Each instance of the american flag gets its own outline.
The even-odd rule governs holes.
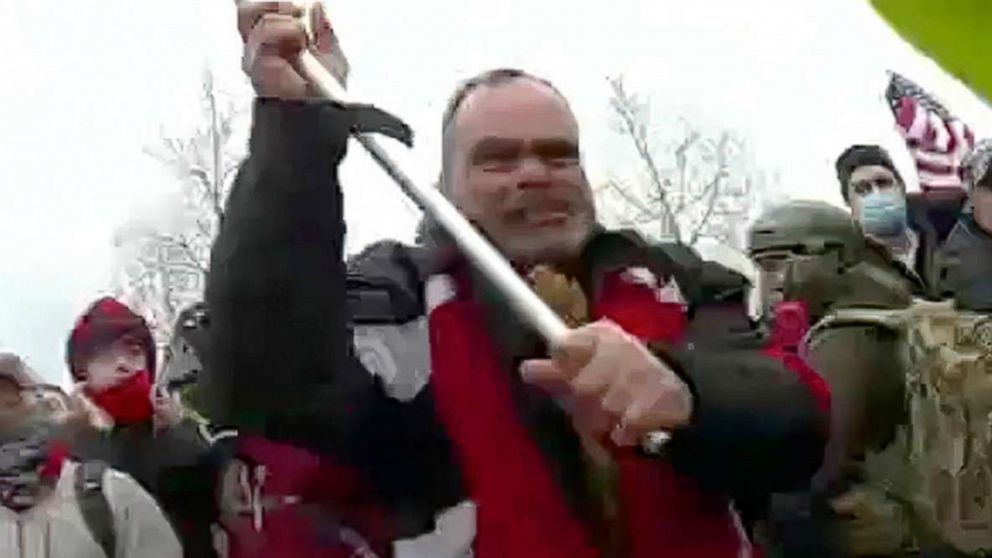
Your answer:
[[[974,145],[975,139],[971,129],[960,120],[951,115],[947,109],[916,84],[896,73],[890,71],[891,77],[886,96],[895,117],[897,128],[905,140],[916,165],[921,189],[926,191],[956,189],[963,188],[959,170],[962,159]]]

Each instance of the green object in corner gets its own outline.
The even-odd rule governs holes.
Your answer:
[[[992,61],[987,57],[992,50],[992,33],[988,33],[992,25],[992,1],[981,0],[869,0],[876,10],[900,36],[935,61],[944,69],[962,81],[988,104],[992,96]]]

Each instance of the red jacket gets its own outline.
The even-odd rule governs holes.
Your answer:
[[[339,558],[386,556],[392,535],[388,532],[386,515],[367,500],[368,490],[356,472],[298,447],[251,436],[238,438],[234,457],[223,469],[219,492],[222,524],[227,534],[230,558],[296,557]]]
[[[780,360],[791,370],[797,374],[810,389],[816,398],[819,409],[824,412],[828,412],[830,408],[830,392],[828,383],[799,355],[798,350],[810,328],[808,311],[805,304],[801,302],[783,302],[776,305],[772,332],[769,344],[764,353]]]
[[[479,507],[476,553],[481,558],[538,556],[599,557],[589,525],[577,521],[565,503],[566,498],[552,477],[549,466],[516,419],[509,386],[485,327],[485,320],[478,305],[463,292],[431,311],[432,386],[441,420],[447,426],[467,479],[470,497]],[[703,490],[694,478],[678,472],[667,460],[640,455],[636,451],[615,449],[624,554],[632,558],[667,556],[710,558],[750,555],[752,548],[728,496]],[[659,341],[679,346],[687,324],[684,305],[659,300],[657,286],[643,283],[631,273],[617,272],[605,276],[593,305],[593,319],[610,319],[646,343]]]

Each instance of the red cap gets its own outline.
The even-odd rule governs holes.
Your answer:
[[[95,301],[77,321],[67,342],[66,359],[72,376],[75,381],[81,381],[86,362],[95,352],[109,346],[115,341],[124,337],[131,337],[143,347],[146,355],[148,372],[154,377],[156,362],[155,345],[150,331],[144,319],[122,303],[110,297],[106,297]]]

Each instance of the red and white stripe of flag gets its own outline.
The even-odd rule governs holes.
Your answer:
[[[905,140],[917,167],[920,185],[924,191],[938,189],[963,188],[959,172],[961,162],[966,153],[974,146],[975,140],[972,131],[962,122],[956,119],[946,120],[934,111],[927,110],[923,103],[910,96],[903,96],[895,115],[897,128]]]

